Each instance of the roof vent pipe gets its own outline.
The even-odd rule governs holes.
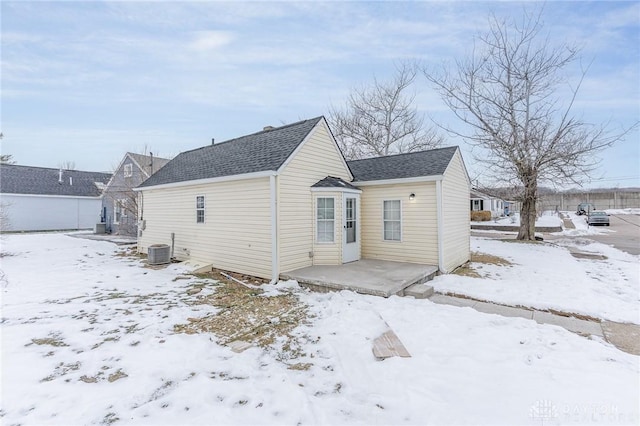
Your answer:
[[[263,131],[269,131],[274,129],[274,127],[269,125],[267,127],[266,125],[263,129]]]
[[[69,185],[72,186],[73,184],[72,180],[72,176],[70,176],[69,179]]]
[[[215,143],[215,138],[212,138],[211,141],[211,145],[214,145]]]
[[[59,172],[59,178],[58,180],[59,184],[62,184],[62,167],[60,167]]]

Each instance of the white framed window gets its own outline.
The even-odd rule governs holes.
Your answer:
[[[473,200],[473,210],[476,211],[480,211],[481,209],[480,200]]]
[[[318,243],[333,243],[335,240],[335,199],[331,197],[317,197],[316,214],[316,239]]]
[[[133,174],[133,167],[131,163],[124,165],[124,171],[123,169],[124,175],[124,177],[131,177]]]
[[[126,211],[127,203],[127,199],[116,199],[114,205],[114,214],[113,216],[114,220],[114,224],[118,224],[121,220],[127,216]]]
[[[383,241],[401,241],[401,231],[402,227],[401,220],[401,200],[383,200]]]
[[[196,223],[205,223],[205,196],[203,195],[199,195],[201,196],[196,196]]]

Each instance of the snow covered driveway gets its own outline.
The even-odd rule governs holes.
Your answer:
[[[309,321],[295,329],[291,342],[279,341],[267,348],[253,347],[239,355],[216,343],[217,337],[211,333],[189,334],[174,333],[174,326],[191,318],[215,314],[218,308],[194,303],[190,290],[202,279],[176,279],[182,272],[178,264],[157,270],[146,268],[135,258],[117,255],[119,249],[110,243],[83,240],[56,233],[2,236],[2,393],[0,413],[3,424],[409,424],[638,424],[638,359],[599,340],[588,340],[560,328],[517,318],[505,318],[409,298],[379,298],[346,292],[326,294],[308,293],[289,283],[268,287],[270,295],[282,288],[292,290],[308,307]],[[413,356],[376,361],[371,354],[372,340],[385,330],[385,322],[390,325]],[[287,352],[280,350],[287,345],[295,349]]]

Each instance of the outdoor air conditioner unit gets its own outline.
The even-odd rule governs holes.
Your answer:
[[[170,263],[171,251],[170,246],[166,244],[155,244],[148,247],[148,264],[153,265],[165,264]]]

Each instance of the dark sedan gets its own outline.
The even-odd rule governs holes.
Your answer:
[[[588,225],[600,225],[609,226],[610,222],[609,217],[607,213],[603,211],[594,211],[590,212],[587,219]]]

